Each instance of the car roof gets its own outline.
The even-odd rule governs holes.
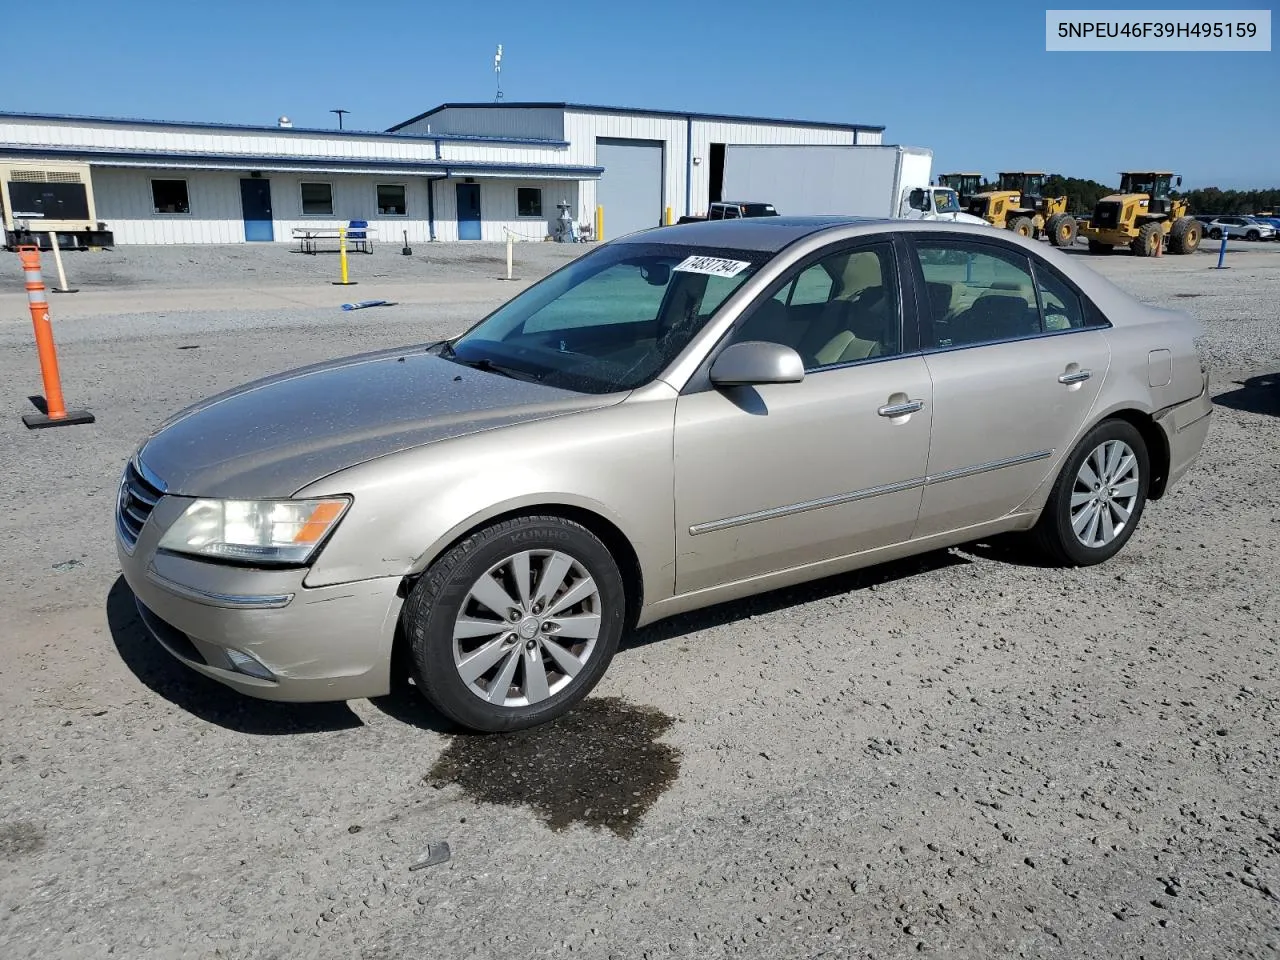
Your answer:
[[[858,232],[867,234],[926,230],[958,233],[980,237],[990,237],[993,230],[991,226],[942,221],[842,216],[774,216],[697,222],[651,228],[616,239],[614,243],[666,243],[696,247],[712,247],[777,253],[798,240],[824,233],[847,233],[849,228],[867,228]]]

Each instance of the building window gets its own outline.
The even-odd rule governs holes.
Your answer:
[[[306,216],[333,216],[332,184],[325,182],[303,182],[300,184],[302,205],[302,214]]]
[[[377,184],[376,189],[377,210],[379,215],[390,216],[404,216],[407,212],[406,187],[402,184]]]
[[[176,214],[185,215],[190,213],[187,181],[179,179],[152,179],[151,184],[154,213],[171,215]]]
[[[543,217],[542,200],[542,191],[538,188],[518,188],[517,193],[518,217]]]

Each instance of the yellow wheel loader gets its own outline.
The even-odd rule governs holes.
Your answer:
[[[1079,225],[1079,233],[1087,239],[1090,252],[1108,254],[1117,246],[1128,246],[1136,256],[1151,257],[1161,245],[1172,254],[1191,254],[1198,248],[1203,235],[1203,224],[1187,214],[1186,200],[1171,198],[1171,186],[1180,186],[1182,178],[1169,172],[1148,172],[1123,172],[1119,191],[1100,200],[1089,220]]]
[[[939,174],[938,179],[938,185],[954,189],[958,195],[961,205],[967,208],[972,198],[978,193],[983,180],[983,175],[979,173],[967,172],[969,173],[955,173]]]
[[[1075,242],[1075,220],[1066,214],[1067,197],[1045,197],[1046,173],[1024,172],[1000,172],[996,189],[977,194],[969,203],[969,212],[984,219],[998,229],[1008,229],[1022,236],[1037,238],[1047,233],[1056,246],[1069,246]],[[1049,224],[1054,218],[1058,218],[1051,230]]]

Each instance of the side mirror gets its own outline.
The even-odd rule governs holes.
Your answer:
[[[1180,187],[1182,184],[1182,177],[1177,175],[1176,180],[1176,186]]]
[[[730,345],[714,360],[709,374],[711,382],[718,387],[788,383],[801,382],[804,377],[804,365],[800,356],[793,348],[774,343],[761,341],[745,341]]]

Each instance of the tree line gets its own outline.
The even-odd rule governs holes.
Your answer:
[[[1186,191],[1173,190],[1173,196],[1186,199],[1190,214],[1246,215],[1280,211],[1280,188],[1253,190],[1221,190],[1217,186]],[[1067,196],[1067,210],[1084,216],[1091,213],[1099,200],[1116,191],[1117,187],[1105,185],[1096,181],[1053,174],[1046,177],[1046,196]],[[982,190],[993,190],[997,188],[996,183],[983,183]]]

